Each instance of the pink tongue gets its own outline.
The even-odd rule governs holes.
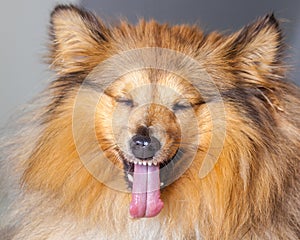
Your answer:
[[[134,169],[133,184],[132,195],[132,199],[130,205],[130,215],[134,218],[149,217],[153,217],[157,215],[161,211],[163,207],[163,203],[160,197],[160,189],[159,166],[147,166],[134,164]]]

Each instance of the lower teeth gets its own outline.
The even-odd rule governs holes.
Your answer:
[[[128,175],[128,180],[131,182],[133,182],[133,176],[129,174]]]

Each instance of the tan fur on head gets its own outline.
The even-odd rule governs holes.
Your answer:
[[[52,13],[50,34],[51,42],[49,61],[57,76],[46,91],[50,94],[47,104],[36,111],[39,121],[33,120],[39,128],[38,134],[21,131],[8,147],[1,163],[1,175],[14,184],[13,188],[3,185],[1,191],[15,200],[2,217],[8,220],[0,224],[0,234],[7,239],[52,239],[214,239],[284,239],[297,240],[300,233],[300,178],[299,174],[300,146],[300,89],[285,80],[286,69],[282,61],[282,34],[277,21],[273,15],[269,15],[229,36],[213,33],[206,35],[196,26],[172,26],[142,20],[135,26],[123,21],[117,27],[106,27],[101,20],[91,13],[73,6],[58,5]],[[124,156],[124,151],[129,152],[128,140],[145,125],[162,144],[161,149],[155,160],[159,163],[165,163],[181,150],[183,155],[189,152],[194,142],[200,142],[195,157],[188,169],[179,179],[162,189],[161,196],[165,206],[157,217],[146,219],[133,219],[129,217],[130,194],[112,189],[96,179],[82,161],[82,155],[90,157],[90,164],[95,170],[99,165],[103,168],[98,171],[111,181],[110,166],[93,161],[94,153],[91,143],[95,137],[105,157],[120,169],[124,167],[123,160],[132,156]],[[104,83],[89,75],[96,66],[113,56],[130,50],[151,47],[170,49],[183,54],[197,61],[211,77],[223,101],[215,101],[213,95],[206,100],[195,88],[200,87],[209,96],[211,89],[202,82],[193,84],[183,77],[161,69],[134,69],[113,82],[94,106],[93,102]],[[215,134],[221,138],[221,119],[214,119],[214,112],[223,109],[225,114],[226,132],[223,148],[213,169],[203,178],[199,178],[199,172]],[[84,142],[79,152],[74,139],[74,107],[83,82],[89,91],[83,92],[78,108],[80,127],[76,136]],[[93,111],[95,132],[86,131],[87,117]],[[119,180],[120,185],[127,185],[126,176],[122,175]],[[7,175],[17,176],[14,183]],[[191,116],[196,116],[196,124]],[[116,65],[116,69],[124,67]]]
[[[63,6],[61,5],[56,7],[51,16],[51,21],[50,36],[52,41],[51,45],[51,63],[54,70],[59,71],[59,73],[64,74],[74,72],[81,72],[89,70],[90,71],[106,56],[105,51],[107,39],[109,36],[109,32],[99,19],[93,15],[83,11],[81,11],[75,7],[71,6]]]

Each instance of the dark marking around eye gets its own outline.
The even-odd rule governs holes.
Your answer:
[[[134,105],[134,103],[132,99],[124,97],[116,96],[107,91],[104,91],[104,94],[110,97],[116,101],[118,103],[122,104],[126,106],[133,107]]]
[[[196,106],[199,106],[205,104],[205,101],[201,100],[202,101],[199,101],[195,103],[186,102],[182,103],[179,102],[174,104],[172,108],[173,111],[186,110],[192,108]]]
[[[193,106],[200,106],[206,103],[206,101],[202,100],[197,102],[193,104],[191,105]]]
[[[133,104],[133,100],[127,98],[119,97],[121,98],[116,98],[116,102],[117,102],[130,107],[133,107],[134,103]]]
[[[189,103],[175,103],[172,107],[172,109],[173,111],[184,110],[191,108],[193,106]]]

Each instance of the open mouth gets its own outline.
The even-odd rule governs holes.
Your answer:
[[[168,160],[163,162],[159,162],[153,159],[145,159],[141,160],[137,159],[132,160],[127,158],[123,161],[124,165],[125,177],[129,187],[132,193],[132,197],[129,209],[130,215],[134,218],[153,217],[159,214],[163,207],[163,202],[160,197],[160,189],[168,183],[168,179],[172,178],[171,174],[176,163],[180,159],[182,151],[178,150],[177,151],[172,158]],[[162,174],[162,170],[169,169]]]

